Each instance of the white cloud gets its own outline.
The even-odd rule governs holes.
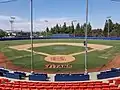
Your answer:
[[[76,25],[76,23],[81,22],[83,25],[84,21],[83,19],[75,18],[42,18],[34,20],[34,31],[38,31],[45,30],[46,27],[49,27],[50,28],[56,25],[56,24],[63,25],[63,24],[65,21],[67,25],[71,25],[71,23],[73,20],[77,20],[77,22],[74,22],[74,25]],[[26,19],[20,18],[22,17],[14,16],[15,17],[15,21],[13,27],[14,25],[14,30],[17,30],[30,31],[30,21]],[[0,15],[0,28],[8,30],[10,30],[10,24],[9,19],[10,21],[10,16],[6,16]],[[49,22],[44,22],[47,20]]]

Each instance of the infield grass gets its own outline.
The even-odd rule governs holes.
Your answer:
[[[34,51],[41,52],[42,52],[52,55],[66,55],[70,54],[84,51],[84,47],[77,46],[65,45],[51,45],[49,46],[36,47],[35,46]]]

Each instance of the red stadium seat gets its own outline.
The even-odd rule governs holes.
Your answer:
[[[44,82],[36,82],[22,81],[18,81],[10,82],[10,80],[4,79],[1,80],[0,78],[1,83],[0,84],[0,90],[120,90],[120,88],[118,88],[118,85],[120,85],[119,82],[120,84],[120,79],[116,80],[118,79],[115,79],[115,85],[112,80],[107,83],[103,83],[102,81],[84,82],[61,82],[63,83],[59,82],[46,82],[48,83]],[[110,84],[111,83],[113,84]]]

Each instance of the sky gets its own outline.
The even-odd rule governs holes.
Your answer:
[[[47,27],[50,27],[48,28],[55,26],[56,24],[63,25],[64,22],[66,22],[68,26],[72,24],[70,23],[74,20],[77,20],[74,23],[75,26],[78,22],[81,24],[85,23],[86,7],[86,0],[33,0],[34,12],[34,31],[38,31],[43,30]],[[18,1],[7,3],[0,3],[0,28],[10,30],[10,23],[9,21],[11,16],[14,16],[15,18],[14,25],[13,23],[14,30],[17,30],[30,31],[30,0],[16,0]],[[120,2],[116,2],[109,0],[89,0],[89,21],[91,24],[93,28],[103,28],[104,26],[105,20],[106,20],[109,15],[115,24],[115,22],[120,22],[120,9],[119,11],[120,6]],[[46,19],[49,22],[45,22]],[[1,1],[6,1],[4,0],[0,0]]]

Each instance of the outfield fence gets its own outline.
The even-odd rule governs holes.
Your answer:
[[[54,37],[50,36],[52,37],[36,37],[32,39],[85,39],[85,37],[75,37],[71,36],[67,37]],[[120,37],[87,37],[87,39],[98,40],[120,40]],[[1,38],[0,37],[0,41],[13,40],[30,40],[32,38],[26,37],[13,37],[11,38],[5,37]]]

